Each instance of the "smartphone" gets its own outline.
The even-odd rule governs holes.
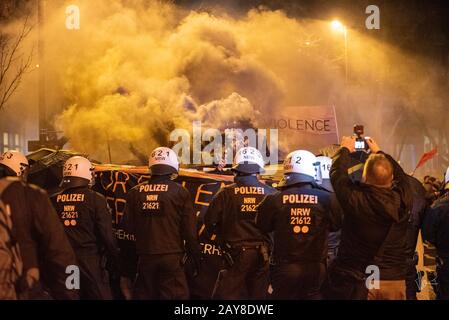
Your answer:
[[[364,130],[364,126],[362,125],[354,125],[354,134],[356,135],[355,148],[356,151],[365,151],[366,149],[366,142],[364,136],[363,138]]]
[[[366,144],[365,139],[361,138],[357,138],[355,142],[355,150],[358,151],[365,151],[366,149]]]

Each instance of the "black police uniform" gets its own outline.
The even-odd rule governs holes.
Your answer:
[[[257,212],[257,206],[266,195],[272,194],[275,190],[259,181],[255,175],[239,175],[234,178],[234,183],[223,188],[218,192],[210,204],[204,218],[206,229],[210,232],[215,233],[228,265],[224,275],[217,286],[214,298],[223,299],[262,299],[266,298],[268,288],[269,264],[269,239],[256,227],[255,220]]]
[[[277,193],[266,197],[259,207],[259,212],[257,220],[257,226],[266,233],[274,231],[274,264],[272,277],[273,299],[321,299],[320,288],[324,277],[325,269],[323,262],[323,253],[327,251],[327,239],[329,231],[336,231],[341,223],[341,211],[335,197],[327,191],[322,189],[312,181],[294,183],[284,187]]]
[[[9,175],[0,172],[0,176],[9,182],[2,195],[2,201],[10,207],[14,226],[21,252],[23,263],[24,273],[33,268],[39,268],[41,281],[32,288],[22,287],[23,291],[19,292],[19,297],[25,299],[49,299],[48,295],[42,288],[41,284],[53,299],[79,299],[77,290],[69,290],[65,284],[67,276],[65,272],[67,267],[71,265],[77,265],[76,257],[45,191],[39,187],[26,183],[15,177],[4,177]]]
[[[435,245],[437,252],[437,274],[436,283],[437,299],[442,300],[449,300],[449,193],[447,190],[441,197],[436,200],[432,206],[427,212],[424,221],[422,231],[423,239]]]
[[[196,231],[196,219],[188,190],[170,179],[170,175],[154,175],[149,180],[131,189],[127,196],[126,211],[121,223],[124,230],[135,235],[137,254],[139,258],[137,273],[133,295],[134,299],[188,299],[189,293],[184,268],[186,248],[192,259],[198,259],[200,254]]]
[[[218,243],[217,243],[215,234],[211,234],[205,227],[204,222],[204,217],[210,203],[215,195],[221,188],[223,182],[219,181],[213,182],[209,182],[198,180],[187,181],[186,187],[190,190],[202,190],[199,192],[191,193],[191,198],[196,199],[193,203],[193,207],[197,215],[197,226],[198,238],[201,250],[201,272],[197,274],[194,261],[188,260],[186,267],[186,273],[190,294],[190,298],[196,300],[208,300],[212,297],[220,270],[224,270],[224,264]],[[196,196],[201,193],[201,196],[197,199]]]
[[[113,267],[118,268],[118,252],[113,235],[111,213],[104,196],[92,190],[87,186],[87,182],[76,184],[78,183],[68,184],[64,190],[52,196],[51,199],[77,257],[80,273],[80,298],[88,300],[108,300],[112,299],[109,281],[108,273],[106,269],[106,261],[109,260]],[[72,182],[81,179],[87,181],[87,179],[77,178],[71,178]]]

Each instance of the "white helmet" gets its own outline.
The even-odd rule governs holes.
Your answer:
[[[5,166],[15,172],[17,176],[22,176],[29,165],[29,163],[27,159],[21,152],[13,150],[11,150],[3,153],[0,157],[0,164]]]
[[[315,181],[318,177],[317,159],[315,155],[309,151],[303,150],[297,150],[288,154],[284,162],[284,176],[278,185],[282,187],[283,186],[291,185],[300,182],[310,182]]]
[[[149,160],[149,166],[153,175],[163,175],[177,173],[179,169],[179,162],[177,156],[173,150],[169,148],[165,147],[159,147],[154,149],[151,154]]]
[[[89,180],[90,182],[93,178],[93,172],[94,168],[89,160],[83,157],[79,156],[75,156],[68,159],[65,163],[63,169],[63,177],[77,177]]]
[[[328,157],[324,156],[320,156],[316,158],[319,165],[318,176],[318,182],[322,187],[331,192],[334,192],[334,190],[330,180],[330,171],[332,164],[332,159]]]
[[[238,150],[236,155],[234,159],[234,163],[233,170],[240,172],[249,174],[253,174],[263,172],[264,164],[264,160],[259,150],[253,147],[243,147]]]
[[[332,159],[328,157],[324,156],[319,156],[316,158],[319,163],[320,168],[319,173],[319,180],[321,180],[326,179],[326,180],[330,179],[330,171],[332,163]]]

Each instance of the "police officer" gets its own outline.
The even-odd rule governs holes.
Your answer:
[[[330,174],[329,176],[331,165],[332,167],[332,159],[326,156],[318,156],[316,157],[317,161],[318,166],[319,164],[319,169],[318,171],[319,175],[318,184],[330,192],[334,192],[332,185],[330,181]]]
[[[445,185],[441,196],[438,198],[427,212],[424,221],[422,231],[423,239],[435,245],[437,252],[437,284],[436,288],[438,300],[449,300],[449,169],[448,167],[445,177]]]
[[[325,267],[322,262],[324,253],[327,249],[326,245],[329,230],[337,230],[341,222],[341,212],[335,198],[332,194],[318,186],[315,181],[317,176],[316,157],[308,151],[299,150],[289,153],[284,162],[284,176],[279,185],[280,191],[272,195],[268,195],[260,205],[257,221],[257,226],[266,233],[274,231],[274,265],[272,277],[273,299],[321,299],[320,288],[324,277]]]
[[[65,163],[63,170],[62,190],[51,197],[54,206],[77,257],[80,273],[80,298],[88,300],[99,300],[112,299],[106,267],[106,258],[118,269],[118,252],[113,238],[111,214],[104,196],[90,189],[90,185],[93,180],[93,166],[89,160],[80,156],[70,157]]]
[[[28,161],[24,155],[17,151],[7,151],[0,156],[0,178],[1,199],[10,208],[13,227],[20,249],[23,262],[24,277],[19,290],[19,299],[48,299],[48,291],[52,299],[77,299],[79,293],[75,290],[68,290],[65,283],[67,277],[66,268],[71,265],[76,265],[75,255],[45,191],[38,187],[25,182],[28,166]],[[45,291],[42,287],[43,282]]]
[[[6,175],[11,176],[15,176],[19,177],[23,180],[26,180],[28,171],[29,165],[28,159],[19,151],[14,150],[10,150],[3,153],[0,157],[0,165],[3,169]]]
[[[233,170],[235,174],[234,183],[223,188],[218,192],[212,201],[205,215],[205,225],[207,230],[216,234],[219,243],[227,264],[227,270],[217,287],[214,298],[223,299],[263,299],[267,296],[269,269],[269,238],[258,229],[255,223],[258,205],[266,195],[272,194],[275,190],[259,181],[257,175],[263,171],[264,163],[262,155],[255,147],[243,147],[237,151],[234,161]]]
[[[319,164],[319,175],[318,184],[322,187],[330,192],[334,192],[330,179],[330,169],[332,165],[332,159],[326,156],[317,156],[317,161]],[[327,263],[327,265],[330,265],[337,255],[341,232],[340,230],[334,232],[330,232],[328,238]]]
[[[138,299],[188,299],[189,293],[184,268],[187,253],[194,260],[196,265],[199,266],[200,252],[196,231],[196,220],[191,199],[188,190],[172,180],[173,176],[178,173],[179,163],[176,155],[173,150],[165,147],[159,147],[152,151],[149,161],[151,176],[149,180],[132,188],[128,194],[125,214],[122,220],[123,229],[135,235],[137,254],[139,258],[137,270],[137,275],[134,287],[133,298]],[[128,289],[129,285],[125,287],[126,281],[122,281],[122,290]],[[129,296],[124,292],[125,296]]]

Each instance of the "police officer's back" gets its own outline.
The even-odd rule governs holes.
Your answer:
[[[3,190],[1,199],[10,209],[13,227],[20,249],[23,262],[23,280],[20,286],[19,299],[48,299],[48,291],[53,299],[78,299],[78,292],[74,290],[67,290],[65,283],[67,277],[66,268],[71,265],[76,265],[75,255],[45,191],[36,186],[26,183],[28,161],[24,155],[17,151],[6,151],[0,158],[0,179],[2,179]],[[45,291],[41,288],[44,283]]]
[[[273,297],[277,299],[321,299],[320,288],[324,275],[323,253],[327,250],[327,239],[329,230],[337,230],[340,224],[341,214],[338,204],[332,194],[321,188],[315,183],[316,171],[315,163],[317,158],[311,153],[304,150],[298,150],[289,154],[284,162],[284,178],[279,184],[280,189],[278,193],[266,197],[264,201],[260,204],[257,225],[266,233],[274,231],[274,265],[272,277]]]
[[[134,299],[185,299],[189,297],[189,293],[185,276],[183,264],[186,251],[196,262],[200,255],[196,232],[195,215],[188,190],[172,180],[172,175],[178,172],[179,164],[175,153],[170,148],[160,147],[152,152],[149,163],[151,174],[149,181],[138,185],[131,190],[127,197],[126,211],[122,221],[122,228],[135,235],[137,254],[139,258],[137,279],[135,283],[134,294]]]
[[[427,212],[424,220],[422,232],[423,239],[435,245],[437,252],[437,299],[445,300],[449,300],[449,169],[448,167],[445,178],[445,186],[442,195],[438,198]]]
[[[257,149],[249,147],[239,149],[236,155],[233,169],[235,173],[234,183],[221,189],[213,199],[205,215],[205,225],[207,230],[212,233],[216,233],[218,241],[226,259],[227,269],[226,274],[217,285],[215,297],[219,299],[262,299],[266,297],[268,286],[269,238],[259,230],[255,223],[258,205],[266,195],[272,194],[275,190],[259,181],[256,175],[263,170],[264,164],[263,157]]]
[[[113,267],[118,265],[118,253],[113,235],[111,214],[104,196],[92,190],[89,186],[93,177],[93,167],[88,159],[78,156],[68,159],[65,164],[63,172],[62,191],[52,195],[51,199],[77,257],[80,269],[80,299],[112,299],[106,267],[107,258]]]

